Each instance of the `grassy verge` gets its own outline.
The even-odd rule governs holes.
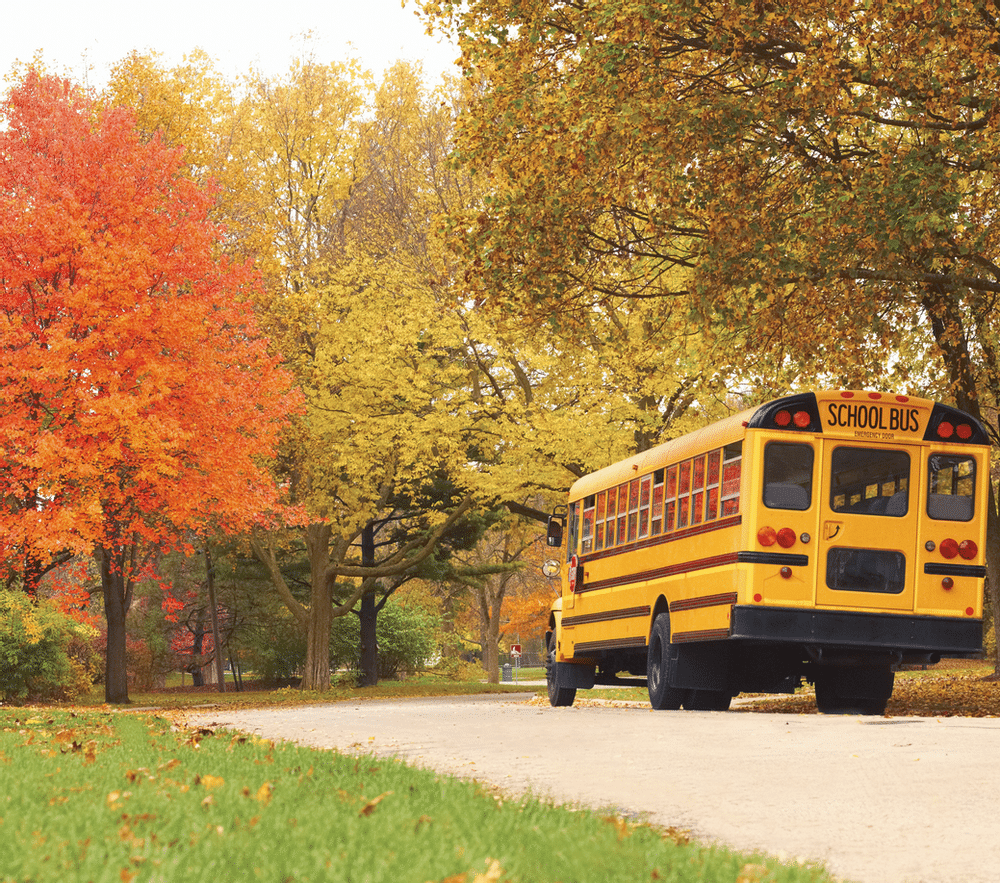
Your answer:
[[[539,687],[511,684],[490,685],[478,681],[458,682],[435,678],[416,678],[399,681],[383,681],[377,687],[361,688],[335,683],[329,691],[323,693],[302,691],[296,688],[235,692],[229,683],[227,692],[221,693],[214,687],[189,688],[183,692],[173,690],[146,692],[129,690],[130,705],[134,708],[181,708],[212,705],[247,707],[313,704],[348,700],[409,698],[506,692],[537,692]],[[98,688],[90,694],[75,701],[73,706],[98,707],[104,704],[103,688]]]
[[[340,755],[245,737],[228,732],[172,730],[167,720],[152,715],[28,708],[0,710],[0,881],[213,881],[369,881],[463,883],[581,881],[785,881],[792,883],[830,880],[820,870],[688,843],[684,835],[586,811],[575,812],[531,799],[508,800],[481,787],[381,759]]]

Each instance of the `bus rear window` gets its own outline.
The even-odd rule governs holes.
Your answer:
[[[960,455],[932,454],[929,458],[929,482],[927,506],[927,512],[930,517],[937,520],[968,521],[972,519],[974,512],[973,504],[975,485],[975,462],[971,457]]]
[[[810,508],[814,454],[811,445],[795,443],[772,442],[765,447],[764,484],[763,502],[769,509],[806,510]]]
[[[909,455],[903,451],[844,446],[836,448],[832,455],[830,483],[830,505],[832,510],[844,513],[901,517],[907,515],[910,461]]]

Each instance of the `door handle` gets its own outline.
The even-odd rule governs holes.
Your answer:
[[[828,521],[824,523],[824,540],[832,540],[838,535],[843,524],[839,522]]]

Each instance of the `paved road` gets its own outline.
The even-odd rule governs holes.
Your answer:
[[[683,827],[699,838],[823,864],[837,876],[865,883],[992,883],[1000,873],[1000,832],[997,825],[1000,789],[1000,719],[843,717],[703,712],[654,712],[647,708],[590,706],[554,709],[508,695],[459,698],[352,702],[291,709],[210,712],[191,720],[192,724],[224,726],[323,748],[394,755],[412,763],[536,795],[639,815],[659,825]]]

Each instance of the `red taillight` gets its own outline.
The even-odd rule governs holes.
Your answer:
[[[775,530],[769,526],[764,526],[758,530],[757,537],[759,543],[764,546],[772,546],[776,541],[778,536]]]
[[[941,542],[939,549],[943,557],[947,559],[954,559],[959,552],[959,546],[958,542],[951,538],[947,538]]]
[[[789,426],[792,421],[792,417],[789,411],[785,410],[780,410],[775,414],[774,419],[776,425],[783,428]]]
[[[786,527],[778,530],[776,538],[779,545],[784,548],[789,548],[795,544],[796,540],[796,533],[791,529]]]
[[[958,546],[958,553],[963,559],[970,560],[974,559],[978,553],[978,546],[973,540],[963,540]]]
[[[972,435],[972,427],[968,424],[964,423],[958,425],[956,431],[957,436],[964,440],[968,440]]]
[[[937,435],[943,439],[949,439],[954,433],[954,428],[953,424],[947,421],[942,421],[937,428]]]
[[[808,427],[811,421],[809,413],[804,411],[799,411],[794,414],[793,421],[798,428],[804,428]]]

